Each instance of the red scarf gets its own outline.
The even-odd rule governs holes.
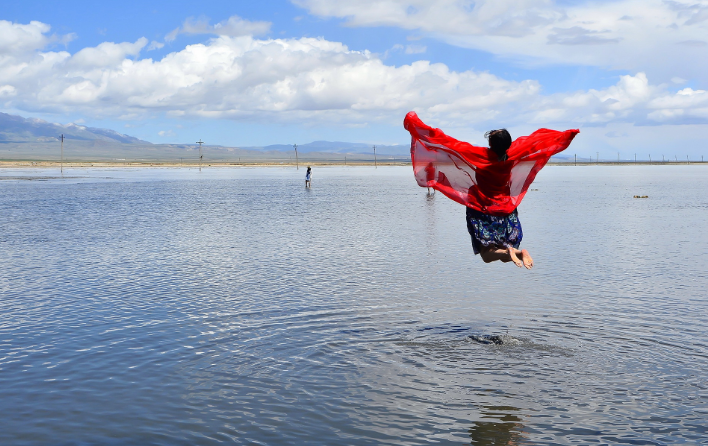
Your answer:
[[[569,130],[562,132],[546,129],[540,129],[528,136],[516,139],[507,151],[507,161],[500,161],[495,153],[486,147],[475,146],[448,136],[439,129],[432,128],[423,123],[414,112],[409,112],[405,117],[404,126],[412,136],[411,153],[414,175],[419,186],[424,187],[431,187],[457,202],[489,215],[504,216],[514,211],[521,202],[536,175],[545,165],[551,157],[567,148],[579,130]]]

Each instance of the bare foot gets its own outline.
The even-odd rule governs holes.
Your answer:
[[[523,265],[522,261],[518,258],[515,251],[516,251],[514,247],[508,247],[508,252],[511,259],[517,267],[522,267]]]
[[[522,253],[523,264],[527,269],[531,269],[533,266],[533,260],[530,255],[528,251],[524,249],[520,252]]]

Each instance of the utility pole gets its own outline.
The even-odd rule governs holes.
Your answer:
[[[649,153],[649,162],[650,166],[652,161],[651,160],[651,156]]]
[[[299,170],[299,163],[297,151],[297,144],[294,144],[293,146],[295,151],[296,159],[296,170]]]
[[[65,135],[61,134],[61,147],[60,166],[60,171],[63,176],[63,150],[64,136]]]
[[[575,154],[574,157],[574,165],[577,166],[577,154]]]
[[[375,159],[375,168],[377,168],[376,150],[376,146],[374,145],[373,147]]]
[[[201,173],[202,165],[202,161],[203,157],[202,152],[202,145],[204,142],[200,139],[201,140],[197,142],[195,142],[199,144],[199,160],[200,158],[199,166],[199,170]]]

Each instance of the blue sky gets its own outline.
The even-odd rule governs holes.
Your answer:
[[[580,154],[600,152],[606,158],[633,157],[633,153],[672,153],[697,157],[704,153],[708,126],[708,0],[680,1],[628,0],[585,2],[541,0],[478,1],[452,0],[360,0],[354,3],[329,0],[217,2],[156,1],[148,2],[13,2],[0,10],[0,111],[57,122],[109,128],[156,143],[204,141],[233,147],[330,140],[386,144],[407,144],[408,138],[400,123],[407,110],[415,110],[424,121],[462,139],[481,144],[484,130],[506,126],[515,135],[527,134],[539,127],[582,129],[573,146]]]

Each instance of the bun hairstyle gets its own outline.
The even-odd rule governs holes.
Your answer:
[[[508,157],[506,153],[512,142],[509,132],[505,129],[500,129],[496,130],[492,130],[485,133],[485,138],[488,139],[490,149],[496,154],[500,161],[506,161]]]

